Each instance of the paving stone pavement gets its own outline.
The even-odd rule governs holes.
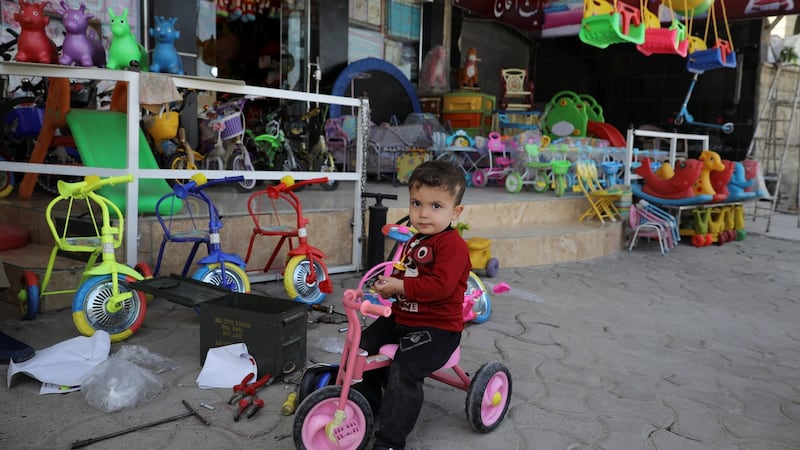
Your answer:
[[[473,372],[485,361],[502,360],[513,376],[513,398],[505,421],[491,434],[474,433],[465,418],[465,393],[435,382],[426,383],[426,403],[406,448],[415,450],[542,449],[760,449],[800,449],[800,242],[751,233],[744,241],[697,249],[685,242],[663,257],[653,243],[591,261],[539,267],[501,268],[497,278],[484,280],[491,286],[504,281],[512,290],[492,296],[492,316],[486,323],[468,325],[462,340],[462,366]],[[255,448],[292,449],[292,418],[280,415],[280,406],[293,386],[278,382],[260,393],[267,406],[252,419],[233,422],[229,389],[200,390],[194,382],[200,370],[198,317],[192,310],[157,298],[151,303],[143,328],[126,342],[111,345],[113,354],[123,345],[140,345],[180,363],[179,370],[160,374],[166,389],[156,398],[134,408],[107,414],[89,405],[80,392],[60,395],[38,395],[40,383],[28,377],[16,377],[11,388],[0,387],[0,449],[69,448],[69,443],[183,413],[182,399],[196,406],[205,401],[216,409],[199,411],[212,424],[207,427],[190,417],[110,439],[88,448],[211,449]],[[35,321],[22,322],[12,304],[0,304],[0,329],[40,350],[77,334],[68,311],[40,315]],[[308,355],[313,362],[337,362],[342,337],[336,324],[309,324]],[[357,274],[334,275],[337,292],[357,285]],[[281,297],[282,284],[267,283],[254,286],[254,291]],[[9,366],[0,366],[4,380]],[[337,304],[333,296],[326,303]]]

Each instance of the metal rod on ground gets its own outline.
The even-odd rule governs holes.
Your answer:
[[[191,416],[196,416],[204,425],[208,426],[211,424],[204,418],[184,400],[181,401],[188,411],[184,413],[149,423],[136,426],[126,429],[101,436],[84,440],[73,442],[70,447],[72,449],[81,448],[92,444],[101,441],[146,428],[177,420]]]

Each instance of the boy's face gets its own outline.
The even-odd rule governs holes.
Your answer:
[[[463,209],[463,205],[455,205],[455,198],[447,190],[428,186],[417,186],[410,189],[409,215],[412,226],[420,233],[430,235],[438,233],[446,229],[451,223],[456,221]]]

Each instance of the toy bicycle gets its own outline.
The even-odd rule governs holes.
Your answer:
[[[248,211],[254,223],[244,263],[249,263],[257,236],[279,237],[278,243],[273,250],[261,272],[269,272],[284,244],[288,243],[289,249],[283,274],[285,289],[290,299],[307,304],[316,304],[322,302],[328,293],[332,292],[333,288],[324,259],[326,255],[319,249],[309,244],[307,237],[307,226],[309,221],[303,214],[302,204],[295,191],[313,184],[326,184],[330,181],[325,177],[296,181],[290,176],[284,176],[280,183],[249,195],[247,205]],[[275,200],[283,200],[294,210],[296,217],[295,227],[281,224],[279,211]],[[265,205],[272,205],[268,209]]]
[[[524,185],[531,185],[535,192],[545,192],[552,186],[556,196],[559,197],[563,196],[567,187],[567,182],[566,175],[571,165],[568,160],[561,160],[553,159],[547,162],[539,162],[539,145],[529,142],[524,145],[526,157],[524,164],[524,169],[521,173],[514,171],[509,172],[505,179],[505,186],[507,191],[513,193],[519,193],[522,189]]]
[[[358,314],[388,317],[391,313],[390,307],[363,300],[361,290],[345,290],[342,301],[349,324],[339,366],[328,367],[336,371],[335,384],[321,387],[303,398],[297,409],[293,425],[293,439],[297,448],[310,450],[359,449],[364,448],[371,436],[374,418],[374,413],[361,393],[351,388],[356,380],[362,380],[364,372],[389,366],[398,346],[394,344],[382,346],[378,354],[368,355],[359,348],[362,334]],[[499,361],[486,362],[477,370],[470,381],[468,374],[459,366],[460,346],[443,367],[432,374],[431,378],[467,392],[466,405],[466,417],[473,429],[484,434],[498,427],[508,410],[512,392],[512,380],[509,370]],[[319,373],[307,372],[311,376]],[[300,385],[307,384],[305,378]]]
[[[192,248],[180,275],[186,276],[200,245],[205,244],[209,254],[197,262],[201,267],[194,272],[191,278],[210,284],[226,288],[234,292],[245,293],[250,292],[250,283],[245,270],[245,262],[236,254],[223,252],[219,233],[223,225],[217,208],[205,192],[207,188],[225,183],[240,183],[244,178],[239,176],[208,180],[203,174],[195,174],[186,184],[175,184],[172,192],[161,197],[156,204],[156,216],[164,232],[153,275],[159,274],[165,249],[167,242],[193,242]],[[179,229],[173,222],[182,204],[188,213],[192,229]],[[208,229],[199,228],[196,223],[197,205],[198,201],[209,215]],[[170,202],[169,214],[166,218],[159,212],[163,202]]]
[[[59,195],[49,203],[46,209],[46,221],[55,241],[40,288],[35,272],[25,271],[22,275],[22,288],[18,295],[25,319],[34,319],[39,308],[40,298],[46,295],[75,293],[72,306],[72,316],[75,326],[82,335],[91,336],[99,329],[109,333],[112,342],[117,342],[128,338],[139,329],[144,319],[147,305],[144,293],[128,288],[128,283],[143,280],[144,274],[117,261],[115,251],[121,244],[124,236],[123,215],[119,207],[96,191],[102,187],[133,181],[132,175],[101,179],[95,176],[86,177],[85,181],[68,183],[60,179],[57,184]],[[47,291],[57,256],[59,251],[90,253],[88,261],[78,283],[77,289]],[[93,234],[77,236],[71,233],[70,224],[85,215],[90,219],[89,229],[93,230]],[[101,261],[96,263],[99,256]]]
[[[509,157],[506,147],[506,143],[503,142],[499,133],[495,132],[489,133],[488,148],[488,155],[489,167],[482,169],[476,169],[472,176],[472,182],[475,187],[483,187],[487,185],[490,180],[497,180],[500,184],[504,184],[506,177],[512,170],[513,159]]]
[[[624,167],[623,163],[618,161],[610,160],[608,161],[604,161],[600,163],[604,175],[602,183],[604,188],[610,188],[615,185],[619,184],[621,171]]]
[[[382,227],[383,234],[389,238],[397,242],[393,251],[392,259],[378,264],[367,271],[360,280],[358,288],[363,294],[365,299],[373,303],[389,306],[395,300],[382,298],[372,287],[380,274],[386,277],[391,276],[396,263],[400,262],[402,256],[403,244],[412,238],[415,234],[414,230],[404,225],[396,224],[387,224]],[[488,292],[480,278],[476,273],[470,271],[464,298],[464,303],[462,307],[463,322],[483,323],[487,321],[491,314],[491,302]]]
[[[251,171],[255,170],[250,154],[244,144],[243,138],[245,134],[245,120],[243,112],[244,105],[247,98],[242,97],[217,106],[215,109],[206,111],[204,115],[206,120],[201,124],[205,127],[204,133],[213,133],[214,139],[213,146],[204,157],[202,161],[202,168],[209,170],[222,170]],[[257,179],[243,179],[234,186],[241,192],[251,192],[257,185]]]

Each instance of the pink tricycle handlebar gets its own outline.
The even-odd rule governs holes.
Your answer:
[[[362,301],[360,305],[360,310],[363,315],[370,315],[388,317],[391,315],[391,307],[383,305],[374,304],[368,301]]]
[[[359,311],[364,315],[382,316],[387,317],[391,315],[391,307],[389,306],[374,304],[368,301],[363,300],[363,293],[357,289],[348,289],[343,293],[342,301],[345,311],[349,319],[352,320],[351,314],[353,314],[357,311]]]

